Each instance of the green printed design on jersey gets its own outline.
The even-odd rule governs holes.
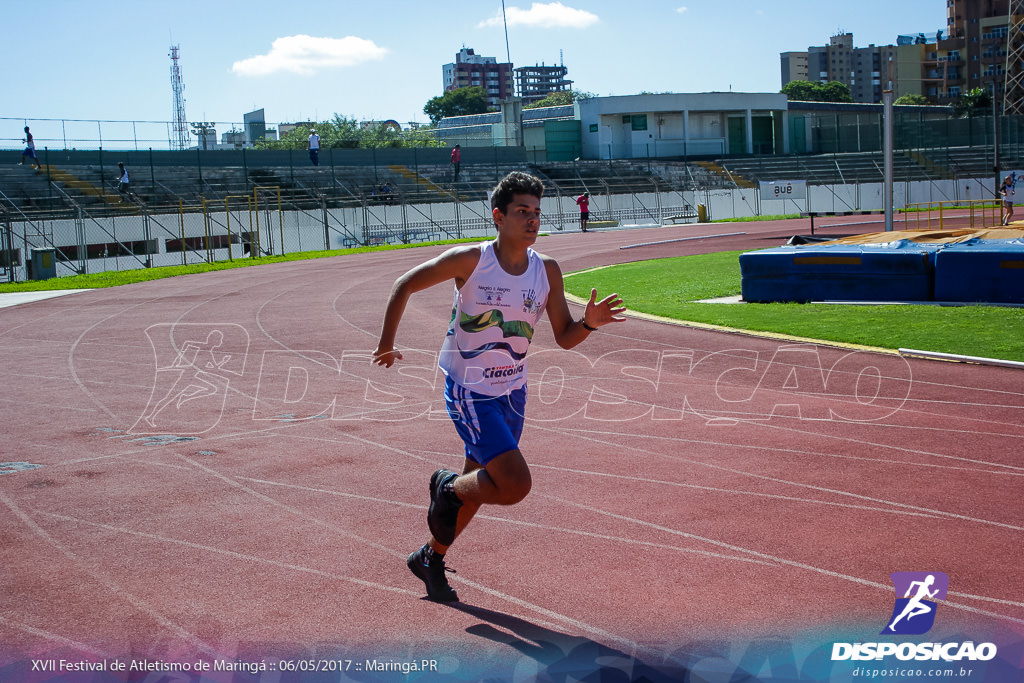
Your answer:
[[[534,333],[533,327],[525,321],[505,321],[500,310],[492,309],[475,316],[462,313],[460,324],[462,330],[472,333],[479,332],[496,326],[501,328],[504,338],[513,337],[521,337],[531,340]]]

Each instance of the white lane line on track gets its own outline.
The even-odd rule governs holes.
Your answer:
[[[103,573],[87,565],[81,558],[39,526],[27,513],[22,510],[0,490],[0,502],[7,506],[34,534],[63,555],[86,574],[106,588],[114,596],[129,603],[136,609],[152,618],[159,625],[205,653],[219,657],[226,657],[225,653],[221,653],[215,648],[207,644],[175,622],[165,616],[125,589]]]
[[[225,483],[275,507],[286,511],[302,520],[324,528],[341,536],[361,543],[393,557],[405,559],[406,553],[364,538],[284,504],[233,479],[184,456],[178,455],[179,458]],[[638,644],[625,638],[610,633],[567,615],[561,614],[458,576],[458,581],[498,598],[555,619],[576,629],[629,645],[635,649],[641,648]]]
[[[1024,472],[1019,473],[1000,470],[989,470],[977,467],[969,467],[922,462],[916,462],[894,459],[871,458],[867,457],[765,445],[668,436],[592,430],[573,428],[562,428],[562,432],[570,434],[587,434],[620,437],[630,437],[672,441],[678,443],[687,443],[699,445],[784,454],[860,461],[877,464],[942,469],[997,476],[1024,476]],[[801,435],[819,436],[817,433],[800,431]],[[980,461],[981,465],[989,465],[988,461]],[[888,446],[892,449],[903,450],[895,446]],[[911,454],[919,455],[920,453],[911,451]],[[752,426],[762,426],[759,422]],[[748,422],[743,422],[748,426],[752,425]]]
[[[590,435],[573,431],[535,426],[535,428],[557,433],[570,434],[582,439],[619,449],[627,449],[667,459],[760,480],[819,491],[892,506],[938,516],[959,521],[965,521],[1011,529],[1017,531],[1024,531],[1024,527],[972,517],[944,511],[868,496],[847,491],[777,478],[718,465],[699,460],[652,452],[630,444],[624,444],[596,438]],[[644,435],[625,435],[630,439],[644,438]],[[658,438],[671,440],[667,436]]]
[[[306,573],[334,580],[344,581],[364,587],[399,593],[408,596],[421,597],[422,593],[406,589],[329,572],[309,567],[235,551],[228,549],[131,529],[45,511],[35,511],[39,515],[43,515],[68,523],[81,525],[145,539],[156,542],[181,546],[194,550],[218,554],[244,561],[296,572]]]
[[[100,658],[113,659],[114,655],[97,650],[92,646],[72,640],[58,634],[43,630],[21,622],[11,619],[0,614],[0,623],[17,630],[57,643],[62,646],[72,648],[80,652],[88,653]]]
[[[808,504],[830,506],[904,516],[921,517],[932,519],[943,519],[938,515],[886,508],[828,501],[824,500],[758,492],[668,481],[636,476],[583,470],[531,463],[531,469],[544,469],[578,475],[618,479],[635,482],[647,483],[665,486],[687,488],[730,495],[750,496]]]
[[[621,521],[633,523],[667,533],[702,541],[738,552],[748,553],[756,557],[780,564],[817,573],[826,576],[891,592],[895,591],[893,586],[880,583],[803,563],[735,545],[634,518],[587,505],[544,494],[539,495],[572,507],[576,507],[593,513],[607,516]],[[1020,624],[1024,624],[1024,619],[1001,614],[957,603],[951,603],[947,600],[944,604],[957,608],[1001,620]],[[1024,607],[1024,603],[1018,603],[989,598],[978,598],[1011,605]],[[955,595],[962,598],[975,597],[951,592],[947,595]]]
[[[611,535],[511,519],[478,513],[474,518],[498,523],[529,527],[546,531],[581,536],[623,544],[634,545],[678,552],[711,556],[716,558],[761,564],[771,564],[750,557],[735,555],[727,555],[710,551],[639,540],[627,537]],[[416,504],[349,493],[296,484],[245,477],[239,477],[240,480],[262,485],[296,489],[321,495],[330,495],[386,505],[406,508],[422,511],[426,505],[420,503]]]

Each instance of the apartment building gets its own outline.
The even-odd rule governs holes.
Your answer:
[[[956,101],[965,93],[976,88],[995,91],[1000,99],[1005,95],[1007,56],[1013,25],[1024,20],[1024,16],[1009,16],[1011,0],[945,0],[947,20],[945,28],[933,32],[899,36],[895,45],[854,48],[852,34],[844,33],[833,36],[827,46],[811,47],[805,52],[786,52],[780,54],[782,86],[792,80],[826,81],[833,80],[848,84],[855,102],[879,102],[882,89],[892,88],[897,96],[920,93],[936,104],[948,104]],[[1024,93],[1013,92],[1008,95],[1019,99]]]
[[[781,70],[781,84],[784,85],[792,81],[809,81],[808,64],[808,52],[785,52],[780,54]]]
[[[473,49],[463,47],[456,56],[456,62],[442,65],[444,92],[464,87],[480,86],[484,88],[489,106],[496,109],[502,100],[512,97],[514,93],[513,84],[513,72],[511,63],[498,63],[496,57],[486,57],[475,54]]]
[[[939,103],[948,103],[974,88],[993,89],[999,95],[1003,94],[1006,78],[1007,50],[1011,22],[1021,17],[1009,17],[1010,0],[947,0],[947,26],[946,37],[938,41],[926,55],[922,67],[928,97]]]
[[[569,90],[573,82],[567,78],[567,68],[563,65],[549,66],[541,65],[514,68],[518,94],[522,99],[524,105],[538,101],[553,93]]]
[[[880,103],[883,90],[896,86],[897,45],[878,46],[872,45],[859,48],[853,47],[853,33],[841,33],[831,37],[828,46],[810,46],[806,52],[788,52],[780,54],[782,86],[793,80],[804,80],[823,83],[835,81],[848,85],[853,101],[863,103]]]

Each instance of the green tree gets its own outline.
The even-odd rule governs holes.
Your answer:
[[[909,94],[901,96],[894,101],[894,105],[915,105],[922,106],[931,104],[925,96],[918,94]]]
[[[565,90],[552,93],[542,99],[532,103],[524,105],[523,109],[531,109],[545,107],[571,105],[577,100],[590,98],[595,96],[594,94],[587,92],[572,90]]]
[[[446,92],[442,95],[430,99],[424,107],[423,111],[435,126],[443,117],[468,115],[484,113],[488,111],[487,101],[484,89],[479,86],[459,88]]]
[[[298,125],[276,141],[265,140],[256,142],[254,146],[258,149],[307,149],[310,129],[315,129],[321,139],[321,148],[352,148],[360,146],[363,134],[356,119],[335,114],[332,119],[318,123],[305,123]]]
[[[792,80],[783,86],[780,92],[786,95],[790,101],[816,101],[815,92],[817,84],[802,80]]]
[[[992,96],[990,91],[979,87],[976,87],[963,94],[953,106],[955,115],[959,117],[972,116],[988,114],[992,113]]]
[[[370,148],[393,147],[436,147],[442,144],[436,140],[433,128],[423,127],[414,130],[400,131],[390,124],[379,123],[363,127],[355,118],[334,114],[332,119],[318,123],[301,123],[276,141],[262,140],[255,142],[254,148],[266,150],[281,149],[306,150],[310,128],[315,129],[321,136],[321,148],[350,148],[365,147]]]
[[[831,81],[827,83],[813,83],[808,81],[794,80],[786,84],[780,91],[791,101],[844,102],[853,102],[849,87],[839,81]]]
[[[360,142],[362,147],[374,148],[391,147],[400,147],[404,146],[404,142],[401,133],[389,124],[377,123],[368,126],[361,131],[362,134]]]
[[[835,81],[830,81],[819,86],[819,91],[822,98],[820,101],[841,103],[846,102],[853,102],[849,87],[841,82]]]

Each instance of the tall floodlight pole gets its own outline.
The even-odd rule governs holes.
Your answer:
[[[507,20],[505,12],[505,4],[504,0],[502,0],[502,10],[504,27],[506,40],[507,61],[510,65],[512,62],[510,55],[509,41],[508,37]]]
[[[883,193],[883,203],[885,214],[885,231],[893,231],[893,91],[886,89],[883,93],[883,138],[884,170]]]
[[[179,46],[173,44],[170,48],[170,56],[172,61],[171,70],[171,77],[174,109],[172,123],[172,134],[170,145],[172,150],[184,150],[188,148],[189,139],[189,129],[185,111],[184,86],[178,61]]]

